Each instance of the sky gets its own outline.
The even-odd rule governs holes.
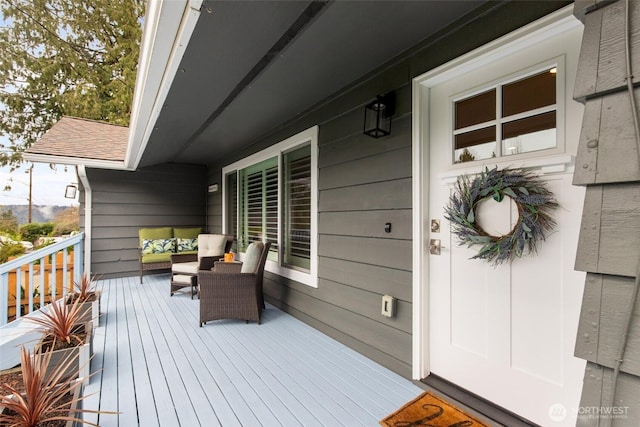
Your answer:
[[[33,205],[58,205],[65,206],[78,205],[78,196],[74,199],[68,199],[64,197],[66,185],[73,184],[77,186],[78,180],[74,166],[67,166],[65,171],[65,165],[56,165],[53,171],[48,164],[36,163],[33,170],[32,179],[32,191]],[[0,167],[0,205],[28,205],[29,191],[29,175],[28,171],[31,163],[25,161],[18,170],[10,173],[8,167]],[[2,191],[11,177],[11,191]]]

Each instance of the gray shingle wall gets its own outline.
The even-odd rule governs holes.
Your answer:
[[[640,418],[640,303],[636,302],[620,373],[614,384],[613,369],[622,345],[628,311],[632,308],[632,297],[640,256],[640,166],[637,143],[632,118],[630,96],[626,88],[626,72],[624,48],[625,2],[581,1],[575,4],[574,14],[583,20],[585,27],[574,97],[585,104],[585,108],[573,184],[587,186],[575,269],[588,272],[586,280],[575,355],[588,361],[585,374],[580,408],[603,407],[604,412],[614,410],[619,415],[611,420],[613,426],[637,426]],[[633,73],[638,76],[640,72],[640,2],[631,1],[631,53]],[[578,418],[578,426],[594,426],[603,421],[603,416],[590,416],[586,413]],[[615,393],[612,408],[609,402],[614,389]]]

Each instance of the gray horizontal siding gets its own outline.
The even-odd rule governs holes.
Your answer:
[[[145,227],[205,227],[206,179],[206,168],[201,166],[172,164],[151,167],[133,172],[89,169],[87,173],[92,190],[92,227],[91,234],[92,258],[91,273],[105,278],[130,276],[139,274],[138,229]],[[84,214],[81,222],[84,227]]]
[[[411,79],[569,3],[562,2],[487,2],[478,16],[463,18],[426,39],[411,51],[391,60],[315,107],[276,127],[274,131],[257,141],[247,141],[247,146],[219,164],[209,165],[208,184],[222,183],[221,168],[281,141],[312,126],[319,125],[319,283],[316,289],[267,273],[264,288],[268,301],[361,353],[406,377],[411,376],[412,314],[412,115]],[[397,99],[391,136],[375,139],[363,135],[364,106],[378,95],[393,92]],[[209,227],[217,231],[221,224],[222,194],[209,194],[207,219]],[[387,293],[398,299],[396,316],[390,319],[381,315],[381,297]],[[392,225],[390,234],[383,231],[386,222]]]

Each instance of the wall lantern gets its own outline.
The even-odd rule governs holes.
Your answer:
[[[70,199],[76,199],[77,187],[78,186],[70,184],[66,186],[65,191],[64,197]]]
[[[378,94],[377,99],[365,106],[365,110],[364,133],[374,138],[379,138],[390,134],[391,122],[392,115],[394,114],[394,98],[392,93],[382,96]]]

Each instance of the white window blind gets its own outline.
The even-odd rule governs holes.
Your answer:
[[[240,251],[245,251],[250,243],[256,241],[272,241],[269,259],[277,260],[278,246],[277,242],[278,238],[278,158],[273,158],[239,171],[240,185],[239,197],[240,211],[240,226],[239,245]]]
[[[285,241],[283,253],[285,265],[298,267],[309,270],[310,263],[311,205],[311,162],[310,147],[306,146],[284,155],[284,166],[285,170],[284,179],[286,213],[284,223],[284,233]]]

